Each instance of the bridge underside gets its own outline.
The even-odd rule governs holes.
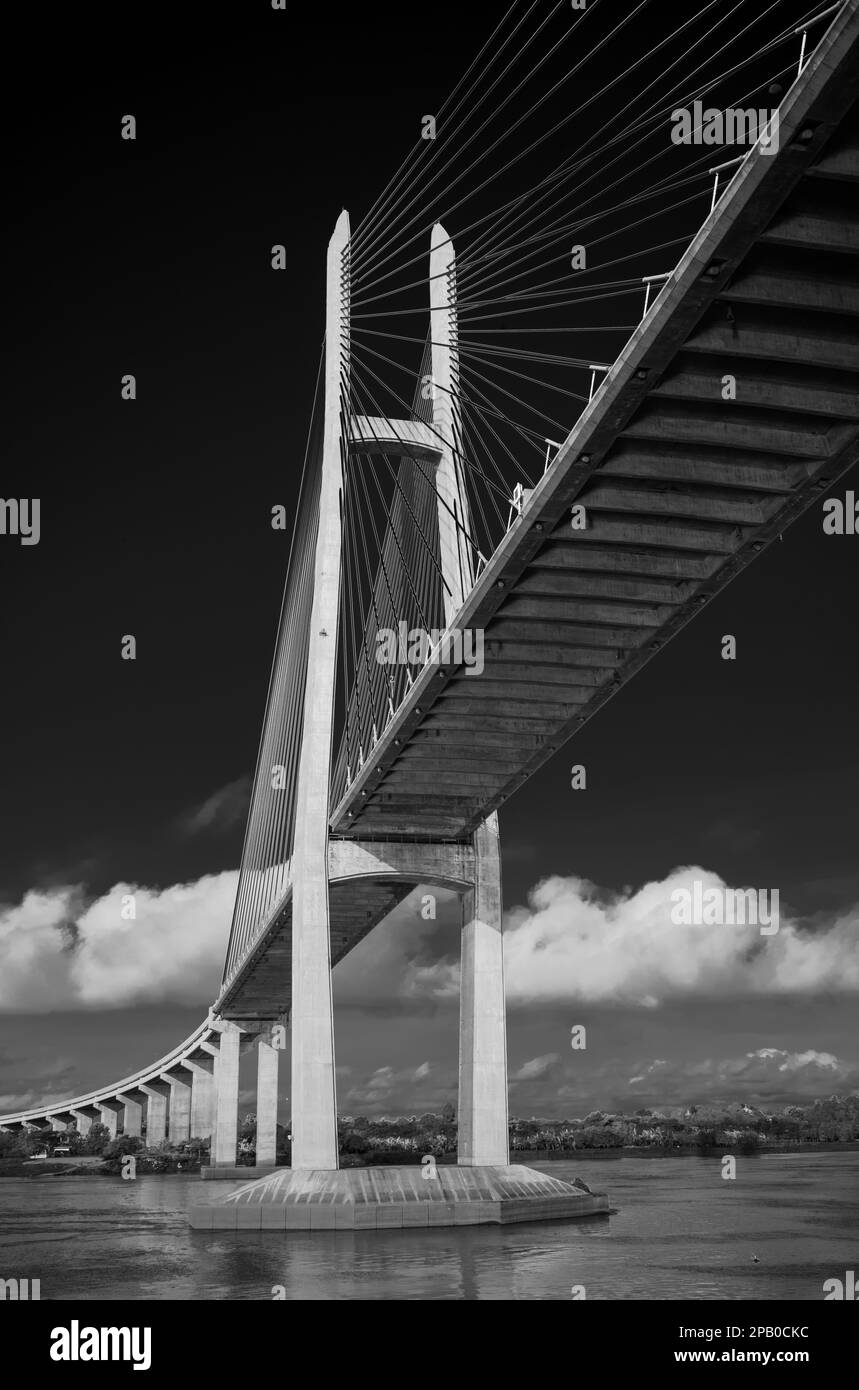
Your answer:
[[[464,837],[497,808],[712,598],[859,458],[859,135],[856,109],[845,115],[850,83],[824,75],[817,97],[784,105],[779,155],[748,157],[472,590],[455,625],[485,631],[485,668],[481,676],[452,665],[424,669],[331,816],[333,833],[370,839],[400,833],[435,839]],[[571,529],[572,504],[586,507],[586,529]]]
[[[474,853],[472,845],[388,843],[362,844],[350,841],[332,841],[329,846],[329,896],[331,964],[335,965],[420,884],[462,893],[469,891],[474,879]],[[220,1016],[234,1022],[272,1020],[287,1014],[291,1006],[293,886],[289,882],[283,897],[235,980],[226,986],[214,1008]]]

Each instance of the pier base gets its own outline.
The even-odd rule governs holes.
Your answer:
[[[439,1166],[430,1178],[423,1167],[414,1166],[305,1170],[282,1169],[225,1193],[212,1190],[211,1195],[201,1195],[190,1210],[191,1225],[197,1229],[308,1230],[329,1229],[388,1229],[554,1220],[608,1213],[608,1195],[588,1192],[576,1185],[520,1165],[476,1166]]]

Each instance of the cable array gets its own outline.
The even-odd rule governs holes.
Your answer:
[[[300,753],[321,478],[323,407],[321,387],[324,347],[319,364],[280,615],[241,860],[239,878],[224,972],[225,983],[249,950],[287,888],[295,825],[297,777]]]
[[[349,363],[343,379],[344,418],[369,417],[390,437],[398,421],[433,421],[420,385],[446,389],[430,379],[439,323],[428,307],[434,278],[427,265],[432,227],[439,222],[448,230],[455,260],[446,289],[454,311],[456,438],[453,442],[461,501],[455,520],[473,583],[610,369],[732,175],[714,189],[713,165],[724,162],[724,150],[671,140],[673,112],[694,105],[774,110],[798,71],[797,27],[819,12],[776,0],[706,0],[678,18],[644,0],[622,13],[600,0],[572,13],[569,3],[514,0],[435,118],[435,140],[419,140],[355,231],[351,242]],[[347,448],[345,465],[339,748],[333,774],[332,803],[341,797],[422,668],[420,659],[378,664],[380,633],[444,627],[445,576],[439,553],[439,516],[445,517],[433,461],[412,448],[396,456],[377,439],[375,447]]]
[[[782,0],[700,0],[691,14],[641,0],[621,14],[605,0],[573,10],[567,0],[513,0],[433,120],[432,139],[418,139],[355,231],[342,259],[340,394],[341,548],[332,802],[336,805],[368,759],[473,586],[635,329],[653,307],[660,287],[725,190],[740,163],[706,142],[706,116],[696,117],[689,144],[671,138],[678,110],[749,109],[770,116],[810,58],[816,22],[830,11]],[[245,839],[225,974],[229,980],[277,910],[289,884],[304,706],[323,447],[323,346]]]

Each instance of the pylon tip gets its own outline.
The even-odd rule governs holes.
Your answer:
[[[332,241],[340,241],[346,243],[349,239],[351,234],[350,221],[348,210],[344,208],[338,217],[332,237]]]

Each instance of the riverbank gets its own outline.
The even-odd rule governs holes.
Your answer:
[[[8,1160],[0,1163],[0,1179],[50,1180],[65,1177],[121,1176],[121,1164],[116,1160],[106,1160],[100,1155],[78,1156],[73,1159],[63,1158]],[[199,1175],[200,1163],[182,1159],[182,1167],[175,1161],[165,1160],[166,1166],[160,1170],[146,1167],[143,1161],[139,1161],[139,1171],[149,1176],[181,1176],[188,1173]],[[252,1176],[255,1170],[248,1167],[247,1172]]]
[[[510,1155],[510,1162],[527,1165],[561,1162],[588,1163],[626,1159],[673,1159],[680,1158],[717,1159],[736,1152],[730,1145],[716,1145],[705,1148],[686,1147],[670,1149],[665,1147],[628,1145],[611,1148],[566,1150],[513,1150]],[[85,1156],[70,1161],[66,1159],[25,1160],[0,1163],[0,1179],[54,1179],[62,1177],[118,1176],[116,1161],[109,1165],[99,1156]],[[761,1146],[747,1153],[745,1157],[794,1154],[826,1154],[859,1152],[859,1140],[850,1140]],[[388,1151],[382,1156],[378,1153],[366,1156],[341,1155],[341,1167],[357,1167],[420,1164],[422,1155]],[[179,1170],[174,1166],[163,1171],[146,1170],[146,1177],[199,1176],[202,1165],[186,1161]],[[455,1153],[435,1156],[438,1165],[455,1165],[458,1158]],[[241,1168],[241,1178],[250,1181],[256,1176],[255,1166],[248,1165]]]
[[[686,1146],[675,1148],[645,1145],[629,1145],[598,1149],[515,1150],[511,1152],[511,1161],[527,1164],[560,1161],[591,1161],[617,1160],[624,1157],[649,1158],[716,1158],[740,1152],[739,1147],[728,1144],[715,1144],[707,1147]],[[813,1141],[776,1145],[762,1145],[746,1152],[745,1157],[792,1154],[822,1154],[840,1152],[859,1152],[859,1140],[835,1141]]]

